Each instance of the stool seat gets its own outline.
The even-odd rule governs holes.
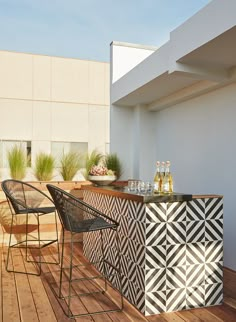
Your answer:
[[[98,216],[98,218],[83,220],[82,222],[71,219],[71,231],[74,232],[78,233],[94,231],[102,229],[111,228],[112,228],[116,229],[116,225],[114,224],[107,223],[103,218],[99,218]]]

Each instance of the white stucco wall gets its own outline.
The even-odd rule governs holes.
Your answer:
[[[109,98],[110,69],[108,63],[97,62],[59,57],[54,57],[4,51],[0,51],[0,140],[31,141],[33,163],[38,152],[51,153],[51,141],[58,142],[77,142],[88,143],[88,150],[98,149],[103,153],[108,152],[110,136],[109,111]],[[4,179],[5,169],[0,176],[0,180]]]
[[[222,194],[224,198],[224,265],[236,270],[236,259],[235,252],[236,236],[235,232],[236,220],[235,186],[236,178],[236,168],[234,164],[236,156],[236,129],[235,125],[236,115],[236,83],[225,87],[158,112],[148,112],[145,107],[127,108],[118,107],[114,108],[117,121],[123,123],[123,129],[117,128],[118,135],[111,139],[111,148],[115,151],[119,148],[126,166],[125,178],[133,177],[144,180],[153,180],[156,160],[170,160],[174,179],[174,191],[195,194]],[[112,125],[111,132],[114,136],[115,129]]]
[[[154,164],[155,156],[155,139],[154,135],[156,121],[153,117],[153,113],[147,111],[144,106],[139,106],[127,108],[114,106],[116,107],[111,107],[111,127],[110,131],[111,135],[110,150],[117,153],[121,159],[124,169],[122,177],[124,179],[139,178],[143,180],[152,180],[152,174],[150,177],[150,167],[146,165]]]
[[[111,77],[111,83],[114,83],[133,68],[154,52],[157,48],[149,46],[144,46],[136,44],[132,44],[119,42],[112,42],[111,45],[111,59],[116,61],[116,64],[112,64]]]
[[[134,138],[133,123],[132,119],[133,115],[133,108],[125,108],[125,109],[121,107],[111,106],[110,111],[110,131],[111,139],[110,152],[116,152],[119,156],[123,165],[123,178],[133,177],[133,144]]]
[[[179,191],[200,194],[205,193],[220,194],[224,195],[224,265],[236,270],[236,259],[235,252],[236,236],[235,232],[236,222],[236,212],[235,193],[236,171],[235,163],[236,153],[236,129],[235,125],[236,115],[236,83],[221,89],[156,113],[156,128],[155,135],[157,143],[155,149],[156,159],[167,160],[171,160],[174,179],[175,191]]]
[[[206,6],[170,33],[170,43],[172,48],[170,62],[175,62],[184,55],[203,45],[209,41],[213,38],[216,37],[225,30],[227,30],[235,26],[235,13],[236,5],[235,0],[227,0],[223,2],[222,0],[214,0],[209,2]]]
[[[236,270],[236,259],[235,252],[236,236],[235,232],[236,222],[236,206],[234,198],[235,192],[236,170],[234,166],[234,162],[236,155],[236,129],[235,125],[236,115],[236,83],[233,73],[235,66],[235,50],[234,33],[236,24],[234,11],[236,4],[234,0],[228,0],[226,5],[220,0],[213,0],[197,14],[171,33],[170,41],[116,81],[111,83],[111,151],[119,151],[125,165],[124,178],[135,178],[145,180],[153,180],[156,160],[170,160],[174,179],[174,191],[196,194],[222,194],[224,198],[224,265]],[[116,55],[111,55],[111,71],[115,71],[117,75],[122,72],[126,57],[121,62]],[[190,58],[190,66],[180,66],[179,59],[183,65],[186,58]],[[133,51],[133,62],[139,56]],[[220,69],[219,78],[215,76],[218,68]],[[169,93],[164,92],[166,88],[170,89]],[[221,48],[227,49],[221,54]],[[189,53],[193,53],[192,57],[187,57]],[[209,63],[213,69],[208,70]],[[128,61],[132,60],[129,55]],[[156,82],[151,82],[155,78]]]

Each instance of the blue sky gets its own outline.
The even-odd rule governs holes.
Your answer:
[[[109,61],[109,46],[112,41],[117,41],[150,45],[159,47],[169,39],[169,33],[210,2],[210,0],[0,0],[0,50],[5,50],[84,59],[99,61]]]

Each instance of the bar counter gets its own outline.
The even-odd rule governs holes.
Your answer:
[[[223,200],[222,196],[216,195],[194,195],[181,193],[165,194],[140,194],[128,192],[127,187],[117,186],[98,187],[92,186],[83,186],[84,194],[84,201],[108,215],[119,222],[119,232],[121,251],[121,265],[123,293],[130,303],[146,316],[165,312],[169,312],[221,304],[223,300]],[[84,235],[84,254],[91,260],[96,261],[96,256],[100,255],[95,235]],[[116,253],[114,246],[114,235],[110,231],[104,238],[106,256],[114,265],[118,265]],[[111,281],[114,285],[118,285],[115,277]]]

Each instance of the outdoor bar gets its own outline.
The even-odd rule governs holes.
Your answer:
[[[113,185],[104,187],[83,186],[84,201],[103,212],[120,223],[119,232],[121,255],[121,266],[123,294],[127,300],[146,316],[163,312],[169,312],[221,304],[223,299],[223,198],[219,195],[195,195],[178,193],[166,194],[143,194],[129,192],[127,187]],[[91,260],[95,260],[97,247],[94,236],[84,234],[84,254]],[[105,251],[107,257],[116,267],[118,264],[112,233],[104,237]],[[115,280],[110,282],[116,284]]]

